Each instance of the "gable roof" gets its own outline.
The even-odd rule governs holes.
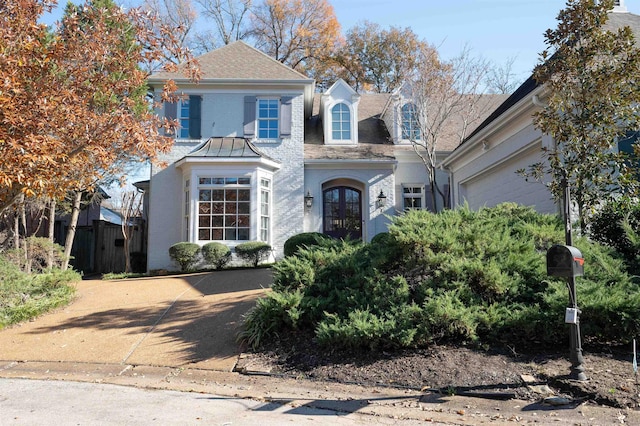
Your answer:
[[[212,80],[226,80],[285,81],[289,82],[296,81],[309,83],[314,81],[294,70],[257,49],[247,44],[243,41],[237,41],[204,54],[196,58],[199,64],[201,75],[201,81]],[[182,73],[178,72],[158,72],[149,77],[150,81],[163,81],[169,79],[177,81],[187,79]]]
[[[494,121],[517,103],[532,93],[532,92],[541,85],[534,79],[532,74],[529,78],[522,83],[506,100],[461,143],[460,146],[464,145],[467,141],[473,137],[482,130],[490,125]],[[628,26],[632,29],[634,36],[636,40],[640,39],[640,15],[624,12],[611,12],[607,21],[603,27],[604,30],[613,31]]]

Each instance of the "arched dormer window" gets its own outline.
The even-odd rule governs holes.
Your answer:
[[[343,103],[339,103],[332,107],[331,111],[332,133],[332,140],[351,140],[351,115],[349,107]]]
[[[417,117],[417,113],[416,106],[411,103],[406,103],[402,108],[402,140],[420,140],[420,128],[419,123]]]

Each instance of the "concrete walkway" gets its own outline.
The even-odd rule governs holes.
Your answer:
[[[220,271],[211,273],[112,281],[88,280],[77,283],[77,300],[65,308],[32,321],[0,331],[0,360],[41,361],[165,366],[226,371],[232,371],[240,351],[236,338],[244,314],[254,305],[256,298],[264,293],[271,283],[271,271],[267,269],[251,269],[239,271]]]

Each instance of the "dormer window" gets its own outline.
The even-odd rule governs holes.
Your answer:
[[[351,140],[351,116],[349,108],[345,103],[339,103],[333,107],[331,111],[332,127],[332,140],[340,140],[347,141]]]
[[[409,103],[402,106],[402,140],[411,140],[415,141],[420,140],[420,128],[417,116],[416,105]]]
[[[340,79],[329,88],[322,96],[320,102],[320,115],[323,125],[324,140],[325,144],[345,145],[346,144],[354,145],[358,143],[358,107],[360,99],[360,95],[351,88],[347,83]]]

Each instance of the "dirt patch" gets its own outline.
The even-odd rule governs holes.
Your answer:
[[[304,379],[323,380],[344,383],[399,387],[414,389],[429,389],[451,394],[495,394],[495,398],[510,397],[533,401],[554,395],[574,400],[583,400],[614,407],[640,409],[640,386],[633,370],[632,359],[633,355],[618,348],[584,353],[584,366],[588,381],[576,381],[569,379],[570,365],[568,354],[547,352],[534,354],[519,354],[512,351],[484,350],[455,346],[435,346],[425,349],[394,351],[349,351],[327,350],[300,336],[290,336],[248,355],[254,363],[273,373]]]

